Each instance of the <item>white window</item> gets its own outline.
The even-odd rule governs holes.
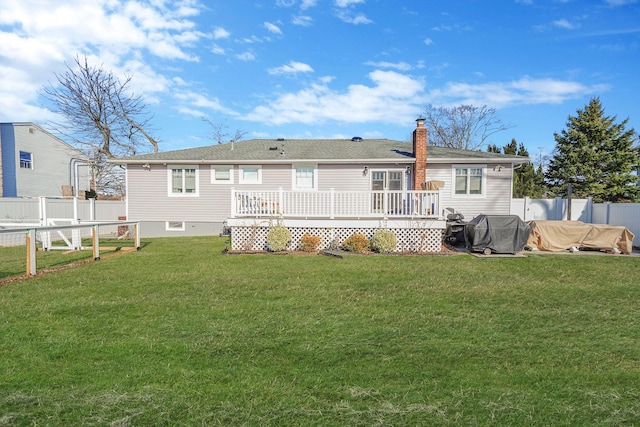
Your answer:
[[[20,168],[29,169],[33,169],[33,164],[32,153],[23,151],[19,151],[20,161]]]
[[[453,169],[453,185],[454,195],[484,195],[486,184],[485,172],[486,166],[474,165],[472,166],[455,166]]]
[[[317,165],[293,165],[293,181],[292,186],[294,190],[298,190],[307,191],[317,190]]]
[[[246,165],[240,167],[239,172],[239,184],[262,184],[262,173],[261,166],[253,165]]]
[[[211,165],[211,183],[224,184],[234,184],[234,167],[231,165]]]
[[[176,221],[167,221],[166,224],[166,231],[185,231],[185,224],[184,222]]]
[[[199,171],[196,166],[168,166],[168,192],[169,196],[198,196],[198,183]]]

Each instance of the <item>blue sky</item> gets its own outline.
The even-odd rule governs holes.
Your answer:
[[[307,138],[378,137],[407,140],[424,105],[451,106],[466,104],[496,108],[501,120],[514,128],[494,135],[490,142],[502,146],[514,139],[525,144],[533,158],[552,153],[555,142],[552,134],[565,128],[567,118],[598,95],[607,114],[630,119],[629,125],[640,132],[640,0],[468,0],[446,1],[408,0],[272,0],[176,1],[74,0],[50,2],[39,0],[3,0],[0,26],[0,122],[31,121],[42,124],[55,119],[38,93],[44,84],[55,80],[54,73],[63,73],[76,55],[87,55],[91,64],[100,65],[120,76],[131,76],[134,92],[143,96],[154,115],[154,133],[164,151],[212,144],[210,127],[202,118],[227,126],[230,133],[242,128],[248,138]]]

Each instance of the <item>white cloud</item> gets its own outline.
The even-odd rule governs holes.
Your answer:
[[[3,83],[0,92],[0,121],[12,121],[21,119],[31,121],[48,120],[49,114],[45,108],[33,106],[39,103],[38,91],[48,81],[55,81],[54,73],[64,73],[75,56],[100,57],[91,62],[120,76],[125,74],[132,76],[131,89],[137,93],[145,93],[145,99],[156,102],[155,95],[171,86],[172,81],[146,65],[153,58],[198,62],[198,57],[189,52],[192,47],[207,35],[198,31],[192,18],[200,14],[192,0],[136,2],[123,0],[110,0],[91,2],[83,0],[66,0],[62,2],[48,2],[44,8],[42,0],[3,0],[0,20],[0,78]],[[24,117],[19,111],[28,113],[31,117]],[[5,104],[5,100],[13,100],[11,104]]]
[[[606,0],[607,4],[611,5],[612,6],[622,6],[630,4],[633,4],[637,2],[637,0]]]
[[[576,25],[571,23],[567,20],[565,18],[553,21],[553,25],[557,27],[565,29],[569,29],[569,30],[577,28],[577,26]]]
[[[343,8],[348,7],[352,5],[360,3],[364,3],[365,0],[335,0],[336,7],[337,6]]]
[[[304,63],[294,61],[290,61],[290,63],[279,67],[269,69],[268,72],[273,75],[292,74],[314,72],[313,68],[309,65]]]
[[[212,53],[220,55],[225,55],[226,53],[225,49],[218,45],[214,45],[211,50],[212,52]]]
[[[374,22],[368,18],[364,14],[360,13],[355,14],[350,11],[343,10],[339,10],[337,14],[338,18],[344,22],[356,25],[363,24],[369,24]]]
[[[179,91],[174,94],[175,99],[179,101],[178,110],[187,115],[200,116],[206,116],[206,113],[202,113],[202,109],[218,112],[231,115],[238,115],[238,113],[223,106],[219,99],[215,98],[209,98],[201,93],[187,90],[188,91]]]
[[[221,27],[219,27],[215,29],[213,35],[214,39],[222,39],[227,38],[231,35],[230,34],[228,31]]]
[[[241,53],[236,55],[236,58],[243,61],[251,61],[255,60],[255,56],[252,52],[248,51]]]
[[[382,61],[380,62],[375,62],[370,61],[363,63],[366,65],[381,68],[387,68],[396,69],[400,71],[408,71],[413,68],[410,64],[403,62],[394,63]]]
[[[301,10],[305,10],[310,8],[316,6],[317,2],[317,0],[302,0],[301,3],[300,8]]]
[[[430,38],[425,38],[423,41],[424,44],[428,46],[433,44],[433,40]]]
[[[596,85],[590,86],[577,82],[552,79],[532,79],[526,76],[518,80],[507,82],[493,82],[475,85],[465,83],[449,82],[444,88],[431,90],[427,96],[433,104],[448,105],[470,104],[475,105],[487,105],[494,108],[503,108],[515,105],[550,104],[559,104],[567,100],[579,98],[600,93],[609,89],[608,85]]]
[[[368,75],[372,82],[371,86],[356,84],[351,85],[343,92],[332,90],[328,85],[332,79],[324,78],[304,89],[294,93],[286,93],[279,95],[276,99],[254,109],[248,116],[248,120],[260,120],[272,125],[279,125],[289,123],[311,123],[329,120],[354,123],[376,122],[393,123],[405,123],[415,115],[423,101],[422,97],[424,85],[423,81],[392,71],[375,70]]]
[[[271,33],[276,34],[282,35],[282,32],[278,26],[272,23],[268,22],[264,22],[263,26]]]
[[[307,27],[312,25],[313,21],[313,19],[309,16],[299,15],[292,17],[292,24]]]
[[[400,125],[411,121],[424,105],[428,103],[441,106],[453,106],[462,104],[485,105],[495,108],[503,108],[516,105],[534,105],[557,104],[570,100],[601,93],[610,87],[603,85],[586,85],[578,82],[553,79],[533,79],[526,76],[518,80],[474,85],[460,82],[450,82],[441,88],[433,89],[426,93],[423,80],[393,71],[375,70],[368,75],[371,85],[353,84],[341,91],[331,88],[332,77],[323,78],[296,92],[281,93],[269,101],[253,109],[245,119],[250,120],[259,120],[269,125],[281,125],[293,123],[320,123],[328,121],[347,123],[357,123],[374,122]]]

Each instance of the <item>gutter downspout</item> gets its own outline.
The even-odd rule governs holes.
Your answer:
[[[79,174],[78,167],[82,165],[89,167],[90,163],[83,159],[77,158],[71,158],[69,164],[69,184],[73,189],[73,196],[76,197],[78,196]]]

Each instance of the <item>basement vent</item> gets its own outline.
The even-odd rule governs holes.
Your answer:
[[[357,136],[355,136],[351,138],[351,141],[362,141],[363,139],[364,138]]]

